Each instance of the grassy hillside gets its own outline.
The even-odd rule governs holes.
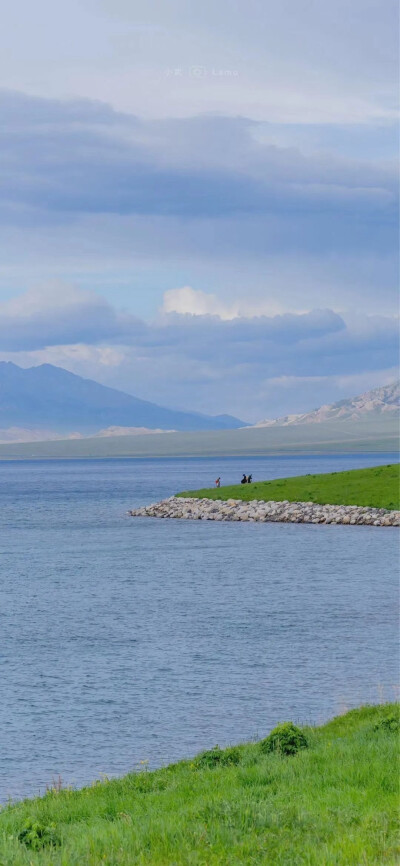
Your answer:
[[[318,729],[303,729],[307,745],[293,755],[281,754],[285,742],[280,738],[280,749],[269,752],[265,741],[222,750],[216,748],[193,759],[153,772],[143,772],[76,791],[49,791],[45,797],[5,807],[0,814],[0,863],[4,866],[51,866],[131,866],[137,864],[152,866],[202,866],[250,864],[273,864],[277,866],[357,866],[398,865],[400,853],[396,843],[398,804],[398,704],[354,710]]]
[[[179,496],[218,499],[222,500],[233,499],[249,500],[302,501],[324,504],[336,504],[366,506],[393,509],[400,509],[400,464],[389,465],[334,473],[300,476],[269,481],[255,481],[251,484],[228,486],[180,493]]]

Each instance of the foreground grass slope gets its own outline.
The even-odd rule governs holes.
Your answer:
[[[213,750],[195,759],[152,772],[144,772],[76,791],[51,791],[44,797],[5,807],[0,814],[0,863],[4,866],[47,864],[69,866],[130,866],[134,864],[202,866],[248,864],[327,866],[398,864],[400,855],[396,840],[398,800],[398,704],[356,709],[317,729],[303,729],[309,745],[290,757],[277,752],[265,753],[258,742],[221,751]]]
[[[269,481],[256,481],[250,484],[229,486],[180,493],[179,496],[226,500],[231,498],[247,501],[253,500],[298,501],[337,505],[354,505],[393,509],[400,509],[400,464],[389,465],[334,473],[300,476]]]

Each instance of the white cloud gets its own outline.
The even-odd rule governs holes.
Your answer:
[[[118,368],[126,361],[126,349],[122,350],[114,346],[96,346],[78,343],[71,345],[48,346],[42,349],[28,351],[8,352],[0,352],[0,360],[10,360],[22,367],[36,366],[45,363],[63,367],[73,372],[86,370],[84,375],[96,377],[103,368],[111,367]]]
[[[142,329],[144,324],[128,313],[120,314],[103,298],[91,291],[83,291],[77,287],[61,281],[55,281],[45,285],[32,288],[24,294],[0,304],[0,348],[4,350],[21,351],[40,349],[55,346],[83,344],[96,344],[105,340],[117,342],[126,333],[131,339],[137,328]]]
[[[216,316],[222,320],[227,321],[239,318],[249,318],[261,316],[274,316],[283,312],[284,308],[273,302],[266,300],[255,302],[238,301],[224,302],[214,294],[194,289],[188,286],[169,290],[164,293],[161,312],[165,314],[175,313],[182,315],[203,316],[207,315]]]
[[[24,294],[10,299],[1,305],[0,309],[3,320],[8,318],[25,319],[40,316],[46,311],[46,316],[52,316],[57,314],[62,310],[64,314],[67,309],[97,303],[102,303],[92,292],[83,290],[73,285],[58,280],[54,280],[28,289]]]

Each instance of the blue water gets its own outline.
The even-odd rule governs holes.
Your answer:
[[[394,698],[397,684],[397,530],[369,527],[219,523],[133,519],[125,515],[128,509],[169,495],[180,489],[210,485],[219,474],[223,483],[238,481],[244,471],[256,479],[328,471],[393,462],[396,455],[329,456],[306,457],[14,462],[0,464],[0,666],[1,702],[0,799],[36,794],[60,774],[65,784],[83,785],[104,774],[123,774],[148,759],[151,767],[197,753],[200,749],[264,735],[280,719],[317,722],[361,702]]]

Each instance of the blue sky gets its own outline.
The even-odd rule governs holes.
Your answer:
[[[1,195],[0,216],[0,357],[26,366],[48,361],[157,402],[208,412],[231,412],[251,420],[310,408],[392,380],[397,374],[398,255],[397,6],[392,0],[359,0],[316,3],[302,0],[203,3],[73,0],[64,8],[46,0],[17,0],[7,8],[0,38]]]

